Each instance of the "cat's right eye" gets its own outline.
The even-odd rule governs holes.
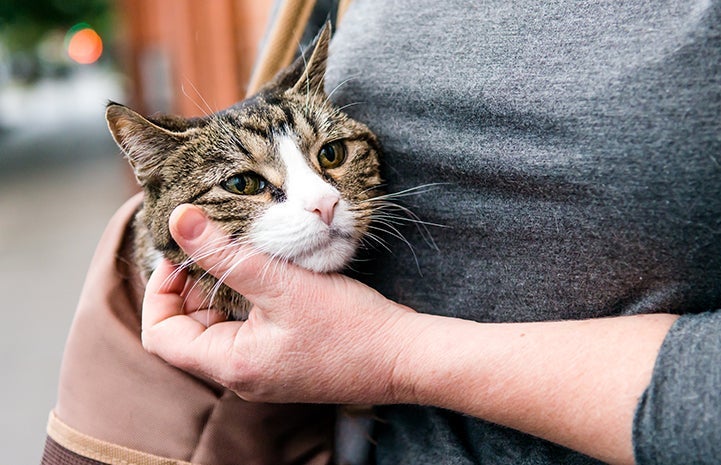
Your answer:
[[[343,164],[346,158],[346,151],[345,146],[342,141],[339,140],[323,145],[318,154],[318,161],[321,167],[325,169],[331,169],[336,168]]]
[[[221,187],[230,193],[242,195],[255,195],[261,193],[265,188],[267,184],[267,181],[257,174],[250,172],[246,172],[231,177],[220,183]]]

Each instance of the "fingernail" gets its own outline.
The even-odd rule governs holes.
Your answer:
[[[178,234],[185,240],[193,240],[200,236],[203,232],[207,224],[207,220],[204,214],[197,208],[185,208],[176,220],[176,229]]]

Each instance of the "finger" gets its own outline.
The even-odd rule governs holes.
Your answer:
[[[232,381],[228,376],[228,367],[230,358],[236,351],[235,342],[243,342],[238,337],[238,332],[244,323],[236,321],[222,321],[206,326],[204,322],[200,322],[195,318],[202,318],[202,313],[187,315],[177,315],[169,318],[151,327],[144,327],[142,333],[143,346],[147,351],[160,357],[170,364],[183,370],[216,380],[222,384]],[[146,307],[143,311],[152,310],[150,307]]]
[[[171,215],[169,225],[171,234],[181,248],[200,266],[216,277],[222,278],[223,282],[262,308],[270,308],[288,303],[294,291],[301,289],[300,282],[306,289],[315,280],[326,278],[285,262],[276,261],[246,245],[233,245],[227,235],[206,217],[200,208],[190,205],[180,205]],[[219,244],[212,253],[207,251],[207,244]]]
[[[206,327],[210,327],[210,326],[227,320],[227,316],[223,312],[213,309],[202,309],[188,313],[187,312],[187,316],[193,319]]]
[[[208,292],[201,287],[196,280],[189,278],[186,282],[183,292],[185,313],[190,314],[190,313],[202,310],[207,310],[209,306],[211,299]]]
[[[219,322],[223,320],[217,311],[199,311],[187,316],[183,308],[184,298],[181,294],[185,284],[185,273],[181,272],[174,273],[173,265],[164,260],[152,274],[146,287],[142,316],[142,342],[146,350],[159,356],[179,368],[218,379],[224,368],[220,362],[225,359],[224,355],[231,353],[237,332],[242,325],[238,322]]]
[[[151,275],[146,286],[143,304],[143,308],[150,302],[153,312],[142,312],[142,322],[143,326],[152,326],[174,315],[182,314],[184,305],[184,297],[181,295],[186,284],[187,274],[184,270],[177,270],[173,264],[167,260],[163,259],[155,270]]]
[[[162,300],[165,309],[174,314],[176,306],[175,300],[178,293],[182,298],[181,311],[177,314],[184,313],[207,327],[216,323],[227,320],[227,316],[222,312],[208,307],[209,300],[205,292],[199,288],[196,281],[187,277],[187,272],[181,268],[176,268],[165,260],[160,268],[153,276],[148,284],[146,297],[149,298]],[[160,315],[156,314],[157,318],[168,318],[171,314]],[[182,288],[181,292],[177,291]]]
[[[227,320],[227,315],[219,310],[210,307],[211,303],[211,299],[204,290],[200,289],[196,281],[189,279],[182,294],[184,298],[184,310],[187,315],[207,327],[214,324]]]
[[[166,344],[166,340],[176,341],[178,336],[196,338],[207,326],[199,323],[196,319],[187,317],[185,308],[186,298],[182,295],[186,285],[187,273],[183,270],[177,270],[168,260],[162,260],[159,265],[149,278],[143,300],[142,325],[143,342],[147,349],[156,353],[157,346]]]

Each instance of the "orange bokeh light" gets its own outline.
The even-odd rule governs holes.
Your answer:
[[[86,28],[74,33],[70,39],[67,46],[67,52],[70,58],[80,64],[90,64],[96,62],[102,54],[103,48],[102,38],[92,29]]]

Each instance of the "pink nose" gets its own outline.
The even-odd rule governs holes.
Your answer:
[[[335,194],[330,195],[325,195],[310,203],[305,208],[306,210],[319,215],[321,219],[329,227],[333,220],[335,207],[338,203],[339,199],[339,195]]]

